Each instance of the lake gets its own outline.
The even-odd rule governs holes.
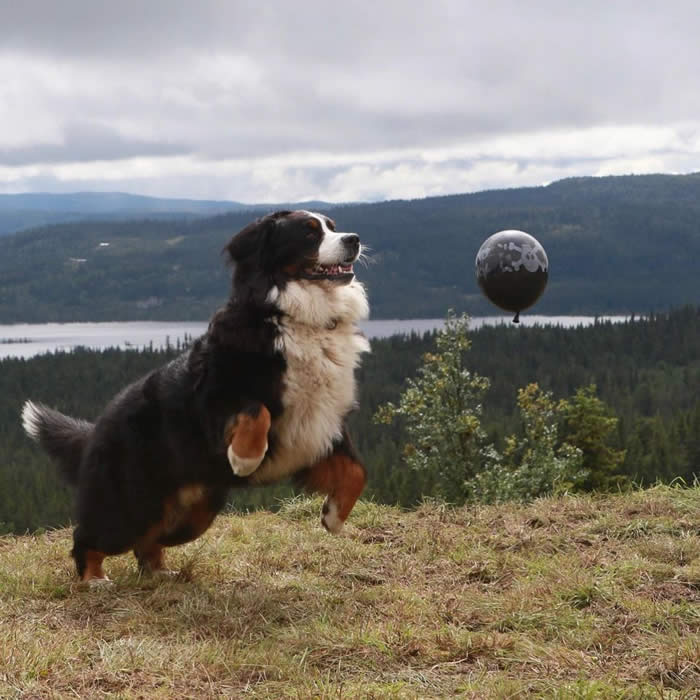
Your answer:
[[[112,347],[141,349],[148,346],[163,347],[169,343],[173,345],[187,337],[197,337],[205,331],[207,326],[206,322],[142,322],[61,323],[0,325],[0,357],[21,357],[26,358],[43,353],[69,351],[77,347],[104,349]],[[399,334],[422,333],[443,327],[444,319],[412,319],[408,320],[371,320],[359,324],[369,338],[379,338]],[[596,316],[558,316],[526,315],[521,318],[521,326],[550,325],[569,327],[594,324]],[[470,328],[474,329],[484,325],[511,324],[511,316],[472,317]],[[628,316],[600,316],[597,320],[626,321]]]

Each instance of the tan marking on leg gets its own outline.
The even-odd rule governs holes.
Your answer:
[[[177,527],[163,534],[159,543],[165,546],[174,546],[191,541],[199,537],[209,528],[216,516],[216,512],[211,510],[207,501],[202,501],[191,507],[188,511],[184,512],[178,522]]]
[[[180,491],[174,497],[170,497],[164,502],[161,520],[153,524],[144,535],[139,538],[133,547],[133,551],[142,572],[150,573],[164,569],[162,546],[157,542],[161,535],[169,529],[176,525],[178,516]]]
[[[181,488],[178,492],[178,500],[180,505],[186,508],[191,507],[203,499],[205,492],[204,487],[200,484],[195,484]]]
[[[366,482],[366,473],[363,466],[348,456],[342,455],[333,455],[322,460],[309,470],[306,480],[306,489],[327,494],[326,502],[324,502],[321,521],[325,528],[334,533],[339,533],[362,491]]]
[[[268,409],[261,404],[257,415],[251,415],[247,413],[239,413],[226,430],[225,436],[228,443],[227,456],[235,475],[246,476],[255,471],[262,461],[268,448],[268,442],[267,438],[271,423],[271,417]]]
[[[192,508],[190,512],[183,521],[183,525],[189,525],[191,529],[191,535],[190,540],[194,540],[203,534],[209,527],[212,523],[215,517],[215,513],[208,508],[207,504],[199,503]]]
[[[195,539],[205,532],[214,520],[216,513],[210,510],[205,487],[184,487],[172,498],[166,501],[162,520],[151,527],[138,541],[133,550],[143,574],[176,575],[179,572],[167,569],[164,563],[164,547],[179,545]],[[182,503],[196,495],[202,496],[198,500],[186,507]]]
[[[231,432],[230,442],[237,457],[245,459],[262,457],[267,447],[267,437],[271,423],[271,416],[266,406],[261,406],[257,417],[242,413],[236,416]]]
[[[101,566],[106,555],[102,552],[94,550],[87,550],[85,557],[85,569],[82,576],[82,581],[86,582],[94,579],[109,580]]]

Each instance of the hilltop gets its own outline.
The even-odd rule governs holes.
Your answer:
[[[211,216],[232,211],[258,212],[274,205],[262,204],[246,204],[241,202],[224,200],[205,200],[155,197],[119,192],[77,192],[73,193],[34,193],[0,194],[0,235],[7,234],[40,226],[69,222],[102,220],[155,219],[182,219]],[[322,202],[310,202],[305,205],[330,206]]]
[[[266,512],[225,516],[199,541],[171,551],[170,565],[182,569],[176,580],[138,579],[131,556],[109,559],[108,569],[116,584],[112,588],[90,589],[73,582],[69,531],[0,538],[0,680],[2,697],[58,697],[185,698],[246,696],[258,698],[341,697],[354,698],[470,697],[647,698],[691,698],[700,685],[700,489],[661,487],[622,495],[548,498],[529,505],[456,508],[430,502],[411,512],[364,502],[357,505],[344,536],[328,537],[317,523],[320,500],[287,501],[276,515]]]
[[[38,193],[0,194],[0,236],[35,227],[68,222],[78,222],[87,220],[140,219],[145,217],[170,219],[209,216],[228,211],[248,209],[246,205],[237,202],[158,198],[117,192],[79,192],[67,194]]]
[[[442,317],[448,307],[478,315],[495,312],[477,289],[474,273],[474,257],[483,240],[494,231],[512,228],[528,231],[540,240],[548,252],[551,268],[548,289],[536,307],[538,314],[641,314],[696,302],[700,295],[697,261],[700,257],[700,174],[571,179],[536,187],[421,199],[337,206],[309,202],[336,218],[340,230],[357,231],[371,248],[371,265],[357,268],[358,277],[368,284],[374,318]],[[205,218],[179,217],[163,220],[144,212],[140,220],[78,221],[0,237],[0,323],[56,321],[137,320],[204,320],[223,302],[229,290],[228,273],[219,254],[225,242],[263,210],[247,209]]]

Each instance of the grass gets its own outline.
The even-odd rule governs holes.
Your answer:
[[[431,502],[411,512],[360,502],[341,537],[328,536],[318,525],[319,500],[300,499],[285,503],[278,515],[265,512],[220,518],[198,542],[169,551],[169,564],[182,570],[177,580],[139,579],[131,556],[111,558],[106,562],[114,587],[88,589],[73,580],[69,530],[0,539],[0,697],[251,698],[419,698],[463,696],[469,698],[696,698],[700,683],[700,489],[660,488],[606,497],[562,497],[540,500],[532,504],[457,509]]]

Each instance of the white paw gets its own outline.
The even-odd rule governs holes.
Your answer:
[[[87,585],[91,588],[96,588],[109,587],[114,586],[114,582],[107,577],[101,578],[94,577],[88,580]]]
[[[321,523],[326,530],[333,534],[339,534],[343,527],[344,522],[339,518],[337,504],[331,499],[327,498],[323,505],[322,510]]]
[[[227,452],[228,460],[234,473],[238,476],[246,476],[254,472],[262,462],[267,449],[267,444],[266,444],[261,456],[252,458],[243,458],[239,457],[234,453],[232,445],[229,445]]]

